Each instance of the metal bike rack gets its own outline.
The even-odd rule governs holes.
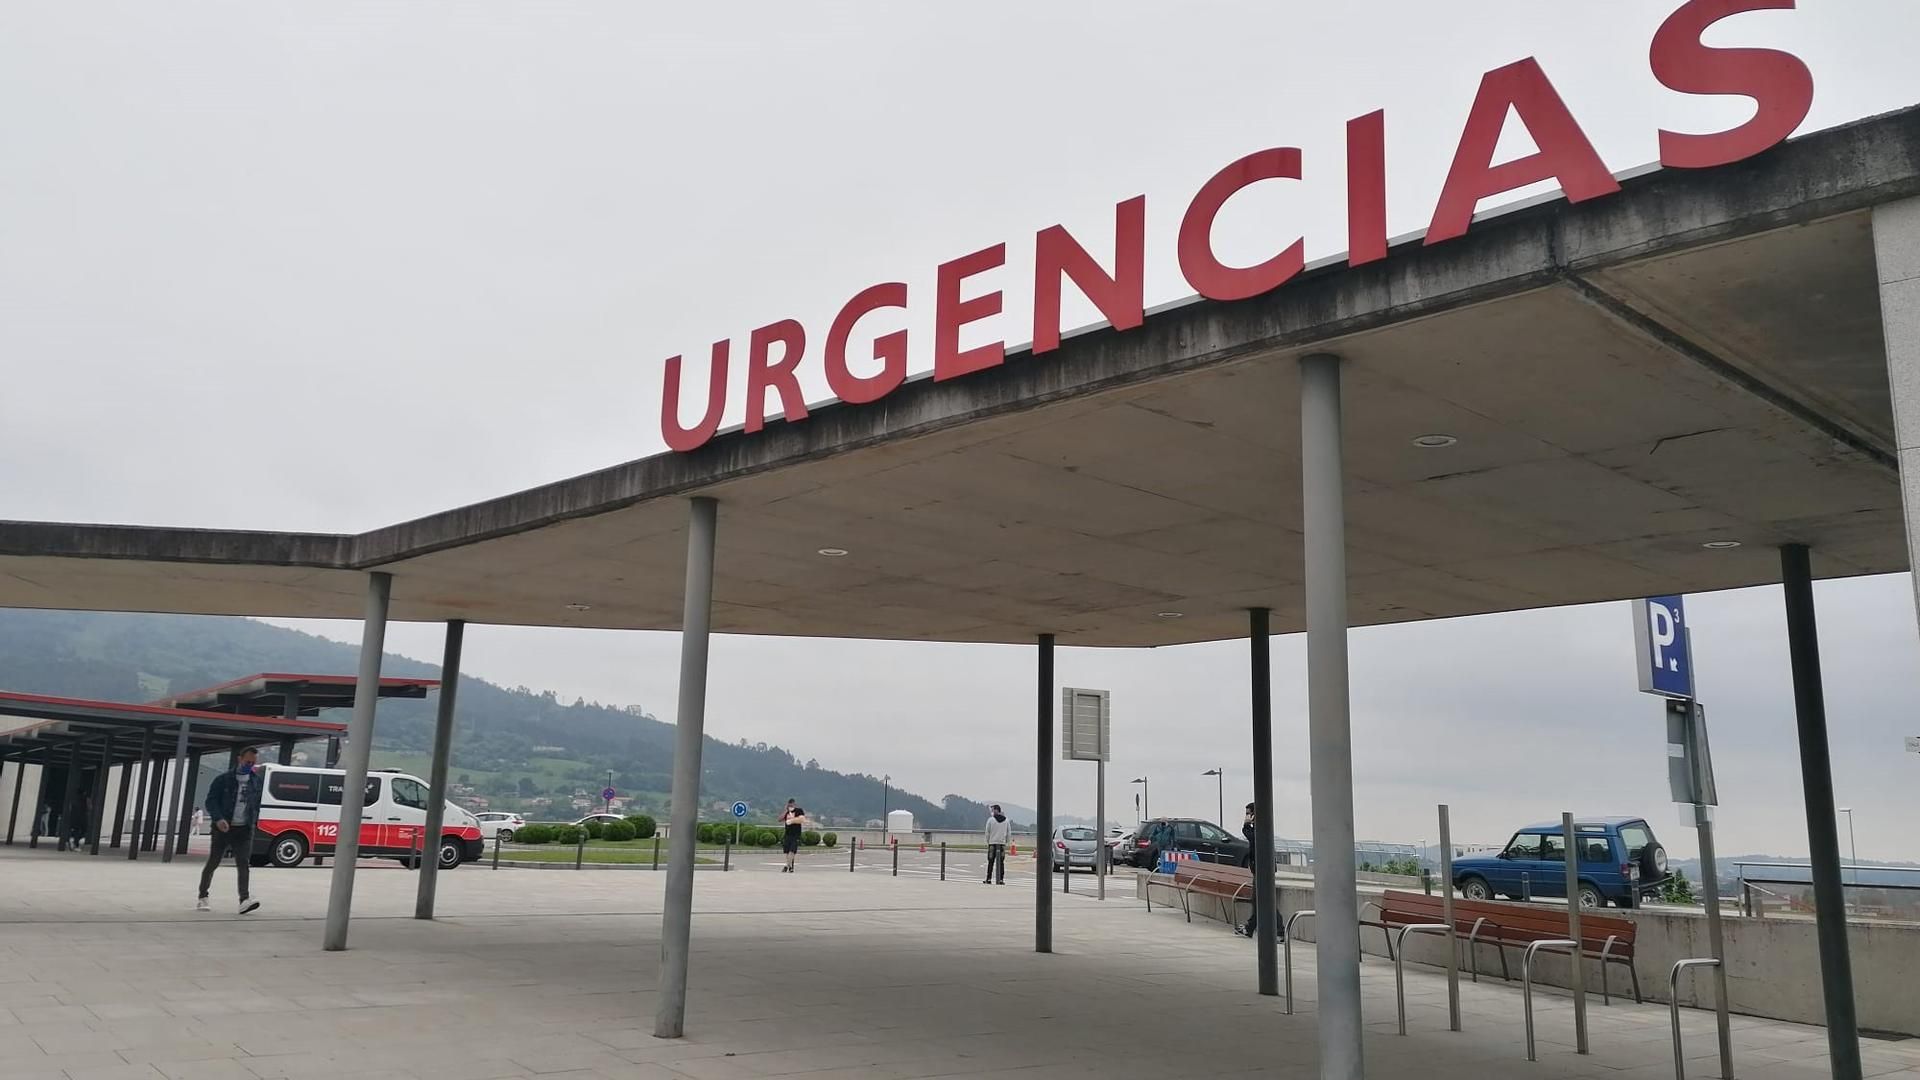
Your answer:
[[[1401,927],[1398,932],[1398,948],[1394,957],[1396,986],[1396,1000],[1398,1013],[1399,1033],[1403,1037],[1407,1034],[1404,995],[1404,967],[1406,955],[1406,935],[1416,932],[1448,934],[1451,929],[1448,924],[1411,924]]]
[[[1677,994],[1678,978],[1683,970],[1692,967],[1718,967],[1721,961],[1710,958],[1690,958],[1677,961],[1669,973],[1670,1018],[1674,1055],[1675,1080],[1684,1080],[1683,1045],[1680,1023],[1680,1006]]]
[[[1284,986],[1285,990],[1285,1013],[1292,1016],[1294,1009],[1293,984],[1291,962],[1292,944],[1295,938],[1294,925],[1300,918],[1314,916],[1316,912],[1308,908],[1295,912],[1287,917],[1284,926],[1283,951]]]
[[[1572,959],[1574,978],[1582,977],[1578,960],[1581,944],[1576,941],[1560,939],[1534,941],[1525,948],[1522,964],[1523,1001],[1525,1025],[1526,1057],[1528,1061],[1537,1061],[1536,1057],[1531,986],[1531,965],[1537,952],[1544,948],[1568,950]]]

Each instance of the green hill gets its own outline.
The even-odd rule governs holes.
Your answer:
[[[238,618],[0,609],[0,690],[139,702],[261,671],[351,673],[357,666],[357,648],[304,633]],[[563,704],[554,694],[462,677],[451,775],[494,808],[516,809],[547,817],[571,817],[577,791],[596,797],[612,769],[614,786],[649,812],[666,812],[675,729],[637,706],[615,707],[580,700]],[[835,772],[777,746],[708,740],[703,751],[702,806],[742,799],[770,811],[791,795],[818,820],[840,818],[862,823],[879,815],[884,795],[880,778]],[[432,732],[434,701],[387,701],[379,709],[374,747],[375,765],[425,773]],[[886,805],[911,811],[925,827],[975,828],[987,815],[982,804],[950,794],[938,804],[895,788]],[[389,676],[438,677],[438,666],[388,653],[382,671]]]

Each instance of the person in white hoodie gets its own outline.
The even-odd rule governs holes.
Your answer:
[[[1011,837],[1011,823],[996,803],[991,808],[991,814],[985,826],[985,831],[988,855],[987,875],[982,884],[993,883],[1005,885],[1005,865],[1007,848]]]

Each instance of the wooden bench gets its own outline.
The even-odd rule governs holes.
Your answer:
[[[1569,938],[1569,915],[1566,910],[1521,903],[1493,901],[1453,900],[1455,933],[1465,936],[1473,981],[1478,979],[1476,944],[1494,944],[1501,961],[1503,978],[1512,981],[1505,954],[1508,947],[1523,949],[1534,942]],[[1600,960],[1604,1003],[1610,1004],[1607,963],[1627,965],[1636,1003],[1643,1001],[1633,963],[1636,924],[1629,920],[1581,910],[1581,954]],[[1361,907],[1377,909],[1378,919],[1361,919],[1362,925],[1380,928],[1387,937],[1389,959],[1393,958],[1392,929],[1412,925],[1445,923],[1442,896],[1390,890],[1379,900],[1369,900]]]
[[[1183,861],[1176,864],[1174,874],[1155,874],[1149,878],[1148,910],[1151,911],[1151,886],[1156,882],[1169,885],[1179,891],[1188,923],[1192,920],[1191,899],[1195,893],[1214,897],[1220,901],[1223,918],[1231,924],[1236,923],[1236,904],[1242,902],[1253,903],[1253,883],[1251,870],[1225,864],[1196,861]]]

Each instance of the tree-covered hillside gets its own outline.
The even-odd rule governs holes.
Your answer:
[[[357,669],[356,647],[247,619],[0,609],[0,690],[140,702],[262,671],[342,674]],[[597,793],[612,769],[614,786],[644,809],[665,812],[670,783],[674,729],[636,706],[621,708],[582,701],[563,703],[551,692],[502,687],[471,677],[461,678],[452,775],[494,808],[525,809],[546,816],[572,816],[575,792]],[[839,818],[861,823],[880,816],[884,795],[879,777],[838,773],[778,746],[729,744],[708,738],[703,754],[703,806],[743,799],[769,811],[794,796],[818,819]],[[431,740],[434,700],[387,701],[378,710],[374,763],[423,772]],[[886,800],[890,808],[911,810],[926,827],[977,827],[987,812],[982,804],[950,794],[939,804],[895,789]],[[382,670],[389,676],[438,677],[437,665],[389,654]],[[344,710],[327,717],[344,722]]]

